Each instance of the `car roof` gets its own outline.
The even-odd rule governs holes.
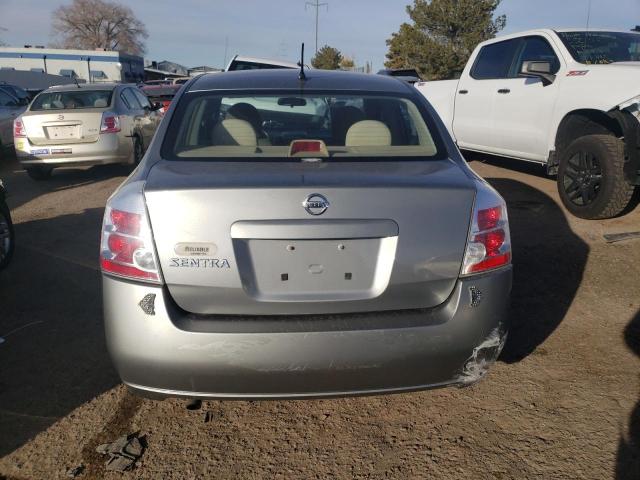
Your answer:
[[[45,92],[56,91],[88,90],[92,91],[101,90],[113,90],[119,86],[135,86],[135,84],[107,83],[81,83],[77,84],[73,83],[73,84],[60,85],[52,86],[45,90]]]
[[[206,74],[201,75],[187,85],[187,92],[217,90],[305,90],[358,91],[370,91],[396,93],[407,93],[411,91],[407,84],[393,77],[381,75],[367,74],[340,71],[314,70],[305,69],[306,80],[302,81],[299,78],[299,69],[265,69]]]
[[[596,33],[600,32],[611,33],[619,33],[640,34],[636,31],[627,30],[605,29],[598,29],[588,27],[590,28],[560,28],[553,30],[558,33],[581,32],[592,32]]]
[[[497,36],[482,43],[485,44],[497,43],[501,41],[530,36],[545,34],[551,35],[559,33],[580,32],[597,32],[620,33],[638,34],[638,32],[617,30],[613,29],[598,29],[590,28],[588,29],[584,28],[561,28],[551,29],[547,28],[535,29],[511,33]]]

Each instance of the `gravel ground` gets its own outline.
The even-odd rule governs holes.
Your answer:
[[[189,478],[297,478],[590,479],[640,479],[640,395],[638,370],[640,359],[640,239],[608,245],[601,235],[640,230],[640,207],[616,220],[589,222],[569,217],[559,204],[554,181],[545,177],[538,167],[505,160],[470,156],[472,167],[493,184],[508,200],[514,248],[515,279],[511,313],[513,328],[504,353],[487,378],[475,387],[386,396],[310,401],[204,402],[199,410],[187,410],[184,400],[150,401],[132,396],[121,386],[106,353],[101,321],[101,302],[97,256],[101,215],[107,197],[130,171],[125,167],[60,170],[47,182],[32,182],[9,157],[0,162],[0,174],[13,194],[9,200],[15,219],[18,245],[12,266],[0,274],[0,336],[7,340],[0,345],[0,479],[63,479],[68,468],[84,465],[80,478],[156,479]],[[95,446],[136,430],[143,434],[148,447],[134,470],[123,474],[104,472],[104,458],[95,453]]]

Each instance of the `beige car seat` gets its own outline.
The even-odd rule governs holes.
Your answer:
[[[215,125],[212,136],[214,145],[221,146],[238,146],[257,147],[257,138],[255,130],[250,123],[244,120],[236,119],[226,119]]]
[[[347,132],[345,143],[346,147],[367,146],[390,146],[392,142],[391,132],[385,124],[379,121],[373,120],[363,120],[352,125]]]

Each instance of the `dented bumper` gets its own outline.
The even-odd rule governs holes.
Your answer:
[[[209,398],[299,398],[400,392],[453,385],[465,386],[474,383],[483,377],[502,349],[508,329],[506,314],[511,286],[511,267],[482,276],[459,280],[454,291],[445,303],[434,309],[334,315],[244,317],[240,316],[195,316],[182,311],[174,304],[165,288],[133,283],[107,276],[103,276],[104,310],[107,343],[112,359],[124,383],[141,394],[154,397],[175,396]]]

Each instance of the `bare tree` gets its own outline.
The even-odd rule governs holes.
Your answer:
[[[131,9],[124,5],[107,0],[72,0],[72,4],[59,6],[53,13],[53,34],[59,38],[59,45],[66,48],[120,50],[133,54],[141,55],[145,53],[146,49],[144,41],[148,36],[147,30],[142,22],[135,17]]]

